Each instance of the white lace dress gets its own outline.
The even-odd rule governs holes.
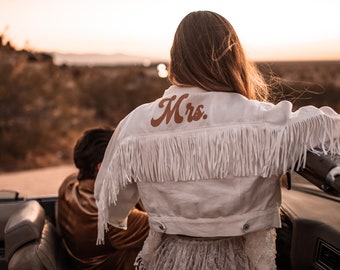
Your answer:
[[[163,234],[151,231],[149,236],[145,243],[143,248],[136,260],[135,266],[137,270],[158,270],[162,269],[171,270],[217,270],[221,269],[240,270],[271,270],[276,269],[275,259],[276,253],[275,243],[276,235],[275,229],[260,231],[237,237],[219,238],[197,238],[184,236],[170,235]]]

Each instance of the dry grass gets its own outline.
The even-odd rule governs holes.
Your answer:
[[[0,172],[37,168],[68,163],[72,163],[72,150],[76,140],[84,130],[92,127],[109,125],[114,126],[127,114],[139,105],[153,100],[161,96],[164,90],[169,87],[169,82],[165,79],[158,77],[156,66],[145,67],[141,66],[102,67],[70,66],[57,66],[46,56],[34,60],[29,53],[5,49],[0,47],[0,146],[1,150],[0,161]],[[277,101],[288,98],[298,107],[302,105],[311,104],[317,106],[330,105],[340,113],[340,62],[310,62],[300,63],[285,62],[281,63],[259,63],[259,67],[273,86],[273,91]]]

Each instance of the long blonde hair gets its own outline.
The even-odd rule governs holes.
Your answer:
[[[171,58],[169,70],[169,79],[172,84],[180,86],[196,86],[208,91],[238,92],[250,99],[267,100],[268,96],[268,87],[256,66],[247,60],[245,54],[238,37],[232,25],[222,16],[216,13],[209,11],[198,11],[190,13],[183,18],[176,31],[170,54]]]

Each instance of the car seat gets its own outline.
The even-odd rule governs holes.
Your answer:
[[[67,260],[65,256],[65,252],[62,248],[61,239],[56,230],[54,225],[46,218],[44,208],[35,200],[29,200],[24,202],[22,207],[11,215],[8,220],[4,232],[5,250],[5,254],[9,270],[37,270],[41,269],[58,270],[67,269]]]

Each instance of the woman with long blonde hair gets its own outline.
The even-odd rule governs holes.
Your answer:
[[[148,214],[150,233],[135,263],[137,269],[198,269],[257,269],[261,270],[275,269],[275,229],[281,226],[279,210],[281,202],[279,177],[293,166],[304,164],[307,151],[317,152],[316,147],[321,147],[325,152],[340,153],[340,116],[329,107],[317,108],[310,106],[292,112],[292,104],[286,100],[275,105],[269,102],[269,88],[255,66],[248,61],[235,31],[226,18],[212,11],[196,11],[188,14],[181,22],[176,31],[171,52],[169,79],[172,85],[161,98],[137,108],[121,121],[109,144],[96,181],[95,194],[99,211],[98,232],[98,243],[102,242],[105,229],[108,223],[120,228],[126,228],[128,212],[140,197]]]

